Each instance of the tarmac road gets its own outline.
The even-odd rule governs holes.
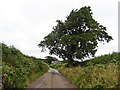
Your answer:
[[[73,89],[71,90],[76,90],[77,87],[69,82],[65,77],[64,77],[55,69],[50,68],[50,70],[42,76],[27,87],[27,90],[32,89],[43,90],[40,88],[52,88],[50,89],[54,88],[52,89],[59,88],[57,89],[61,88],[65,88],[62,90],[66,89],[64,90],[68,89],[67,90]]]

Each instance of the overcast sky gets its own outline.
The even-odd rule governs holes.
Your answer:
[[[86,6],[90,6],[92,10],[93,14],[93,16],[101,25],[106,26],[108,34],[112,36],[114,40],[110,41],[110,43],[105,43],[105,45],[101,44],[99,44],[98,50],[96,54],[96,56],[98,56],[104,54],[111,53],[114,51],[118,51],[118,1],[120,0],[0,0],[0,42],[3,42],[9,46],[10,45],[14,45],[17,49],[21,50],[24,54],[41,58],[43,58],[47,55],[49,55],[48,52],[43,53],[43,51],[41,54],[41,49],[37,46],[42,39],[52,31],[52,27],[56,25],[56,20],[65,20],[66,16],[70,13],[72,9],[79,9],[82,7]]]

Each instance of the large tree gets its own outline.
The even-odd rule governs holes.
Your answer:
[[[101,25],[93,18],[93,14],[90,7],[89,6],[87,7],[85,6],[80,9],[72,10],[69,15],[70,16],[67,16],[65,21],[57,20],[57,25],[53,27],[53,31],[46,36],[43,41],[40,42],[39,47],[42,47],[42,51],[45,51],[47,47],[50,51],[50,54],[54,54],[66,60],[68,60],[69,63],[72,63],[74,59],[80,59],[82,60],[87,57],[94,56],[96,51],[97,51],[98,47],[98,42],[105,42],[109,43],[108,42],[113,39],[112,38],[106,31],[106,27],[105,27]]]

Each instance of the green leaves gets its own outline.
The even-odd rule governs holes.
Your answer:
[[[48,70],[48,66],[44,64],[39,60],[41,59],[37,59],[33,57],[30,57],[21,53],[21,52],[12,46],[13,47],[8,47],[7,45],[3,44],[2,45],[2,54],[3,52],[2,59],[2,79],[3,87],[4,89],[13,88],[24,88],[26,84],[26,82],[30,76],[34,76],[37,73],[43,73],[47,71]]]
[[[50,50],[50,54],[54,54],[65,59],[71,59],[73,60],[74,58],[81,59],[81,60],[85,58],[85,57],[94,56],[96,51],[97,51],[97,45],[99,41],[102,42],[107,42],[107,43],[112,40],[112,37],[108,35],[108,33],[106,31],[106,27],[105,27],[101,25],[93,18],[93,14],[91,9],[88,5],[88,7],[85,6],[80,9],[72,10],[64,22],[61,20],[57,20],[57,24],[54,28],[53,26],[53,31],[45,37],[43,41],[40,42],[39,47],[42,47],[42,49],[47,48]]]

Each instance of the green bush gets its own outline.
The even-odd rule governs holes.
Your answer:
[[[96,64],[105,64],[109,62],[116,63],[120,62],[120,53],[114,52],[112,54],[108,54],[97,57],[94,58],[89,60],[85,61],[85,66],[89,66],[91,64],[95,65]],[[84,63],[84,62],[83,61],[83,63]]]
[[[2,72],[3,76],[2,74],[3,82],[3,87],[4,89],[13,88],[25,88],[23,87],[27,86],[28,83],[32,83],[30,82],[28,82],[30,77],[33,76],[33,78],[35,74],[40,73],[42,73],[39,75],[41,75],[47,71],[48,70],[48,66],[42,62],[41,61],[40,59],[36,59],[35,57],[30,57],[21,53],[21,52],[12,46],[13,47],[9,46],[11,47],[6,46],[8,45],[2,44],[2,54],[3,52],[2,58],[3,64],[2,62],[3,66],[3,71],[2,69],[3,73]],[[35,77],[36,80],[39,77]]]

